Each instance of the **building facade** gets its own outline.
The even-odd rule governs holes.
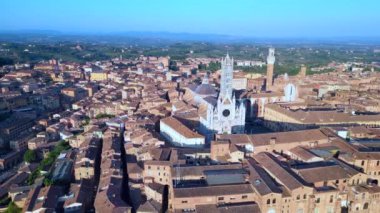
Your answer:
[[[221,75],[220,90],[218,98],[214,100],[208,97],[204,98],[207,103],[205,112],[205,116],[201,116],[200,121],[201,126],[200,131],[207,135],[215,133],[226,133],[228,134],[245,132],[244,131],[246,110],[244,104],[237,100],[233,91],[233,66],[234,60],[227,54],[226,58],[222,59],[221,64],[222,68]]]

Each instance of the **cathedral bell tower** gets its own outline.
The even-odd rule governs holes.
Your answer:
[[[226,57],[221,59],[221,78],[220,95],[224,98],[226,97],[231,98],[232,96],[232,89],[233,69],[233,65],[234,61],[231,57],[230,59],[228,52],[226,56]]]

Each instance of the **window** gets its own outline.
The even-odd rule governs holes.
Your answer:
[[[148,166],[148,169],[151,169],[151,166]]]
[[[306,199],[307,197],[306,193],[305,195],[304,193],[303,199]]]
[[[218,197],[218,201],[223,201],[224,199],[224,197]]]
[[[297,195],[297,200],[300,200],[300,195]]]
[[[270,203],[270,199],[268,199],[267,202],[268,206]]]
[[[188,201],[187,200],[183,200],[182,203],[188,203]]]
[[[364,210],[368,209],[369,204],[367,203],[366,202],[363,206],[363,209],[366,209]]]
[[[243,195],[242,198],[243,199],[247,199],[249,197],[247,195]]]
[[[365,162],[364,159],[361,163],[361,166],[364,166]]]
[[[273,199],[272,202],[272,204],[276,204],[276,199]]]
[[[376,165],[379,166],[380,165],[380,161],[377,161]]]
[[[333,203],[333,195],[331,195],[330,198],[330,203]]]
[[[339,180],[336,180],[335,183],[338,184],[339,184]]]
[[[316,201],[316,203],[320,203],[320,198],[317,198]]]

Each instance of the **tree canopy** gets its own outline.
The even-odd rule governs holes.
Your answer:
[[[35,151],[33,150],[27,150],[24,155],[23,157],[24,161],[29,163],[34,162],[37,160],[37,155]]]
[[[22,209],[17,206],[14,202],[10,202],[6,210],[5,209],[5,213],[21,213],[22,211]]]

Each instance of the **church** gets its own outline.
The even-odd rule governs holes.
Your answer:
[[[242,133],[244,132],[245,124],[246,108],[244,104],[237,99],[232,88],[234,60],[227,54],[226,57],[221,60],[221,69],[220,90],[218,94],[213,86],[209,84],[208,77],[205,77],[200,85],[190,85],[187,91],[187,96],[191,97],[192,101],[197,105],[200,116],[200,121],[199,132],[206,136],[206,140],[210,140],[213,134],[231,134]]]

